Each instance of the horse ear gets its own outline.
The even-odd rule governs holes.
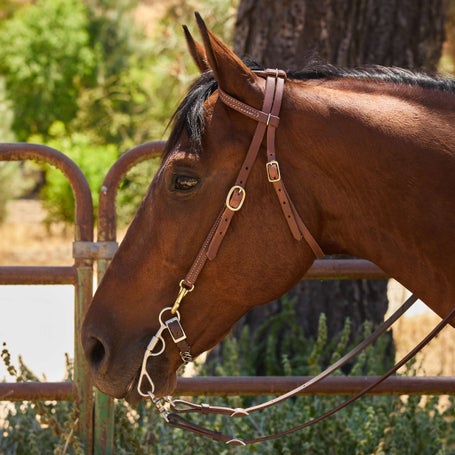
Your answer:
[[[195,41],[186,25],[183,25],[186,40],[188,48],[193,59],[202,74],[207,71],[211,69],[210,68],[207,62],[207,57],[206,57],[204,48],[202,45]]]
[[[257,85],[255,83],[259,78],[242,62],[226,44],[209,30],[199,13],[195,14],[203,41],[207,61],[214,74],[219,86],[226,92],[232,96],[236,96],[244,101],[248,101],[248,95],[251,96],[251,86]]]

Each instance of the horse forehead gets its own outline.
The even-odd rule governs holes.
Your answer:
[[[188,165],[197,165],[200,161],[200,154],[195,151],[193,147],[188,143],[179,144],[179,145],[171,151],[164,161],[161,166],[163,168],[169,167],[175,165],[179,163],[184,163]]]

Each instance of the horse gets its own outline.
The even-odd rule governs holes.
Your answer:
[[[203,44],[196,42],[185,27],[189,50],[201,72],[176,111],[160,166],[135,217],[97,289],[83,323],[81,339],[95,385],[106,394],[136,402],[147,395],[146,384],[157,398],[171,394],[176,385],[176,372],[182,363],[216,346],[248,310],[279,297],[299,281],[316,258],[324,254],[343,254],[369,259],[419,297],[441,317],[447,316],[455,305],[455,80],[392,68],[376,67],[345,69],[319,63],[297,71],[264,70],[237,57],[196,15]]]

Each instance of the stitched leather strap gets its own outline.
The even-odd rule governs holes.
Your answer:
[[[321,258],[324,254],[316,241],[302,220],[290,198],[282,180],[279,165],[276,159],[275,144],[275,131],[279,124],[279,114],[281,107],[286,76],[284,71],[278,70],[268,70],[258,72],[259,75],[266,78],[265,91],[262,109],[258,110],[234,98],[218,87],[219,98],[222,102],[231,108],[258,122],[247,153],[234,185],[229,191],[225,207],[221,211],[204,242],[190,270],[182,282],[189,288],[194,285],[207,260],[214,260],[216,256],[234,215],[240,208],[246,196],[246,183],[259,151],[264,137],[267,131],[267,175],[274,188],[284,215],[293,236],[296,240],[304,239],[308,244],[317,258]]]
[[[267,132],[267,175],[274,188],[285,218],[294,237],[297,240],[305,239],[312,250],[316,258],[321,258],[324,254],[322,250],[302,220],[290,198],[283,181],[281,175],[279,164],[276,158],[275,143],[275,139],[276,125],[269,124]],[[277,77],[276,86],[276,94],[271,112],[272,116],[278,115],[280,111],[284,87],[284,79]]]

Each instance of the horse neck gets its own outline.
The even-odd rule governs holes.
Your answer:
[[[293,182],[294,191],[300,191],[302,200],[309,198],[302,193],[310,194],[319,211],[322,247],[328,253],[345,253],[371,260],[414,292],[439,314],[445,314],[455,300],[453,281],[455,274],[454,245],[455,213],[453,206],[455,171],[455,141],[453,105],[455,96],[451,94],[427,93],[437,99],[432,107],[429,100],[423,100],[418,105],[392,87],[385,92],[378,87],[365,89],[365,83],[351,83],[354,89],[347,89],[345,82],[338,88],[336,83],[318,86],[310,85],[299,89],[287,106],[300,112],[283,119],[283,124],[289,121],[290,141],[282,150],[294,150],[288,157],[294,169],[300,169]],[[424,90],[413,88],[422,98]]]

